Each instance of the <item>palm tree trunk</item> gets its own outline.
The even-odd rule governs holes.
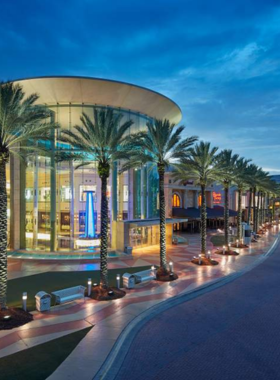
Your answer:
[[[6,164],[4,160],[1,160],[0,163],[0,310],[4,309],[6,308],[7,288],[7,203],[6,180]]]
[[[248,215],[247,224],[250,225],[251,219],[251,212],[252,196],[252,188],[250,188],[249,193],[249,200],[248,211]]]
[[[201,207],[200,211],[201,223],[201,255],[202,253],[205,257],[206,255],[206,245],[207,231],[206,227],[207,219],[206,200],[205,190],[205,186],[203,185],[201,185]]]
[[[276,220],[275,219],[275,200],[273,197],[272,202],[272,221]]]
[[[260,207],[260,224],[262,227],[263,223],[263,192],[261,192]]]
[[[164,184],[164,178],[165,170],[164,165],[158,165],[159,181],[159,192],[160,214],[160,266],[164,272],[168,272],[167,268],[166,251],[166,224],[165,205]]]
[[[254,187],[253,190],[253,230],[256,234],[257,231],[256,230],[256,187]]]
[[[255,232],[257,233],[259,229],[259,215],[260,211],[259,213],[260,201],[260,191],[258,191],[257,199],[256,220],[256,227]]]
[[[266,219],[266,214],[265,210],[266,211],[265,209],[266,205],[265,207],[266,199],[266,193],[264,193],[263,196],[263,212],[262,210],[263,214],[263,223],[265,223]]]
[[[101,178],[101,238],[100,261],[100,283],[101,287],[106,288],[109,286],[108,279],[107,255],[108,245],[108,211],[107,188],[107,175],[102,175]]]
[[[225,184],[224,189],[224,231],[225,245],[229,250],[228,246],[229,248],[229,189],[227,184]]]
[[[237,224],[237,236],[240,242],[242,239],[242,190],[240,187],[238,190],[238,207]]]

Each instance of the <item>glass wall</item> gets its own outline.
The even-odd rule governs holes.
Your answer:
[[[51,159],[34,155],[27,163],[25,177],[25,204],[26,208],[25,225],[25,233],[26,249],[30,250],[51,251],[62,251],[69,252],[83,249],[80,242],[85,233],[86,203],[86,194],[91,191],[93,195],[93,214],[97,239],[100,232],[100,215],[101,183],[98,177],[96,163],[76,169],[71,162],[63,162],[55,165],[55,170],[51,169]],[[108,182],[109,220],[112,221],[112,208],[116,210],[115,220],[138,219],[145,217],[151,218],[158,216],[158,178],[156,172],[141,168],[118,174],[118,170],[121,164],[119,163]],[[75,125],[81,124],[80,119],[82,111],[93,117],[94,106],[82,105],[71,105],[58,105],[49,107],[54,113],[54,119],[64,128],[72,130]],[[132,119],[134,123],[130,128],[129,133],[137,132],[146,128],[146,124],[149,119],[145,116],[119,109],[114,111],[123,114],[121,123]],[[59,133],[56,137],[56,144],[59,144]],[[116,181],[111,180],[115,174]]]

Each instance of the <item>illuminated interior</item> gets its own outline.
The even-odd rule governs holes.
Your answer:
[[[176,193],[174,193],[172,197],[172,207],[181,207],[181,200],[178,194]]]

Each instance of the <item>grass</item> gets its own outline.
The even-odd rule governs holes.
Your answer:
[[[61,272],[49,272],[33,275],[11,280],[8,281],[8,306],[13,307],[21,307],[22,303],[22,293],[27,292],[28,296],[27,303],[27,307],[29,311],[35,310],[35,295],[42,290],[50,294],[54,291],[79,285],[87,286],[88,277],[92,279],[92,283],[99,283],[100,277],[100,272],[99,271],[83,271]],[[123,268],[109,270],[109,286],[116,286],[116,275],[118,274],[122,275],[127,272],[132,273],[150,268],[150,266],[143,267]],[[54,297],[52,297],[52,302],[54,302]],[[121,278],[121,287],[122,285],[122,276]]]
[[[93,327],[89,327],[84,329],[36,346],[19,352],[0,359],[0,364],[1,372],[0,376],[1,380],[44,380],[48,378],[69,355],[90,330]]]
[[[213,244],[214,246],[219,247],[221,247],[226,244],[225,243],[224,235],[216,235],[212,236],[210,240]],[[230,238],[229,242],[235,242],[235,239],[237,238],[230,237],[229,240]]]
[[[212,236],[210,240],[213,244],[213,245],[217,247],[222,246],[225,244],[224,236],[222,235],[216,235]]]

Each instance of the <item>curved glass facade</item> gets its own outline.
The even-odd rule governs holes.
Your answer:
[[[94,222],[94,228],[98,236],[100,229],[100,208],[101,184],[97,174],[97,170],[95,162],[88,166],[77,169],[69,162],[62,162],[56,165],[54,171],[52,159],[38,156],[30,157],[25,168],[25,174],[21,176],[21,185],[24,195],[24,203],[21,207],[24,211],[21,216],[21,224],[25,226],[21,234],[21,249],[45,251],[63,251],[67,252],[84,250],[81,238],[85,235],[87,212],[87,199],[93,199],[90,208],[90,216]],[[118,221],[158,217],[158,183],[157,172],[147,167],[131,170],[120,175],[118,173],[118,163],[112,171],[108,184],[108,193],[110,226],[112,230],[112,221]],[[53,111],[54,118],[62,127],[71,130],[76,124],[81,125],[80,118],[83,111],[93,118],[93,112],[95,105],[60,104],[48,107]],[[130,128],[129,133],[145,130],[147,121],[151,120],[147,116],[121,109],[113,110],[123,115],[121,123],[131,119],[134,123]],[[51,145],[59,144],[59,135]],[[87,196],[88,192],[93,194],[93,198]]]

